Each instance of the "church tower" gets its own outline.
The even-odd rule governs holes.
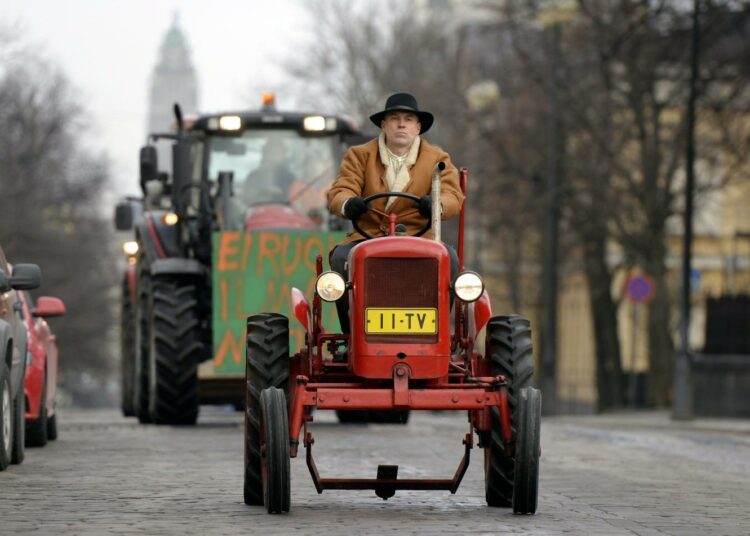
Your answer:
[[[152,72],[149,102],[148,125],[148,133],[157,132],[168,132],[174,122],[173,103],[179,103],[184,115],[195,114],[198,109],[197,75],[193,65],[189,45],[179,25],[179,16],[176,12],[171,26],[167,32],[160,47],[158,60]]]

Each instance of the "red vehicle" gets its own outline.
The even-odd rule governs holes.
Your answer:
[[[40,285],[41,273],[37,265],[29,264],[18,264],[11,268],[0,246],[0,471],[5,470],[9,464],[21,464],[25,458],[24,446],[25,419],[24,404],[24,380],[26,371],[27,341],[27,332],[23,324],[21,304],[18,291],[33,289]]]
[[[373,238],[354,225],[368,239],[350,250],[348,282],[336,272],[322,272],[322,258],[318,256],[316,292],[311,304],[298,289],[292,289],[293,314],[306,330],[305,345],[289,358],[288,318],[274,313],[255,315],[247,319],[244,501],[248,504],[265,506],[270,514],[290,511],[290,458],[297,457],[300,441],[305,447],[308,468],[318,492],[328,489],[373,489],[383,500],[392,497],[397,490],[445,490],[455,493],[466,471],[476,433],[479,447],[484,449],[486,503],[493,507],[512,507],[516,514],[534,514],[537,507],[541,403],[541,393],[531,386],[533,371],[530,321],[518,315],[492,316],[489,297],[478,274],[463,269],[464,207],[460,215],[458,251],[461,273],[451,282],[448,250],[440,240],[439,203],[432,204],[435,240],[420,238],[430,223],[416,236],[406,236],[397,224],[397,215],[384,213],[385,197],[396,196],[418,201],[417,195],[387,192],[365,198],[390,228],[389,236]],[[308,427],[316,410],[461,410],[469,412],[464,455],[451,479],[398,479],[398,465],[379,465],[376,478],[329,478],[320,476],[312,455],[313,436]],[[321,300],[336,301],[349,292],[351,334],[327,333],[321,327]],[[439,165],[433,176],[432,199],[439,199]],[[460,186],[466,192],[467,172],[462,169]],[[484,348],[478,339],[483,328],[486,332]]]
[[[46,296],[40,297],[34,302],[28,292],[20,292],[19,296],[22,304],[24,321],[28,335],[27,368],[24,388],[26,403],[26,447],[40,447],[46,445],[47,441],[57,439],[56,402],[56,389],[58,370],[58,350],[55,337],[45,319],[47,318],[64,315],[66,311],[64,303],[58,298]]]

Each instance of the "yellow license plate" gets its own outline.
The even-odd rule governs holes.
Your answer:
[[[437,334],[437,309],[433,308],[366,308],[365,330],[366,334],[390,334],[394,335],[405,334]]]

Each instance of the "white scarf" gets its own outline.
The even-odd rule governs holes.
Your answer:
[[[378,139],[380,160],[386,169],[385,180],[388,187],[389,191],[402,192],[410,180],[409,170],[416,162],[418,156],[420,144],[420,136],[416,137],[407,154],[403,156],[398,156],[391,152],[386,146],[384,134],[381,132]],[[389,197],[386,206],[386,211],[397,198],[395,197]]]

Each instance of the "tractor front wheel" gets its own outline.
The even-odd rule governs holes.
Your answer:
[[[290,508],[290,446],[288,416],[286,398],[283,390],[272,387],[264,390],[261,394],[261,424],[260,431],[261,461],[263,481],[264,503],[268,513],[279,513],[288,512]]]
[[[205,346],[200,336],[200,319],[198,311],[197,287],[193,284],[187,284],[171,279],[154,278],[151,298],[149,336],[150,345],[149,358],[149,414],[155,424],[194,425],[197,419],[199,407],[197,370],[199,362],[206,352]]]
[[[516,432],[513,501],[513,512],[517,514],[534,514],[537,508],[540,444],[541,398],[541,394],[539,390],[529,387],[521,390],[518,402],[518,420]]]
[[[531,329],[529,320],[519,315],[495,316],[488,321],[486,332],[486,358],[490,360],[491,375],[503,375],[507,380],[508,403],[511,414],[511,424],[515,441],[519,424],[519,399],[521,390],[531,386],[533,371],[533,354]],[[515,454],[509,454],[501,435],[501,422],[498,408],[491,408],[492,428],[485,442],[485,487],[487,505],[495,507],[511,507],[513,502]]]
[[[261,447],[261,394],[265,389],[273,387],[286,392],[288,388],[289,374],[289,319],[281,314],[265,313],[248,317],[247,324],[245,415],[244,490],[244,502],[249,505],[264,505],[264,484],[262,472]]]

